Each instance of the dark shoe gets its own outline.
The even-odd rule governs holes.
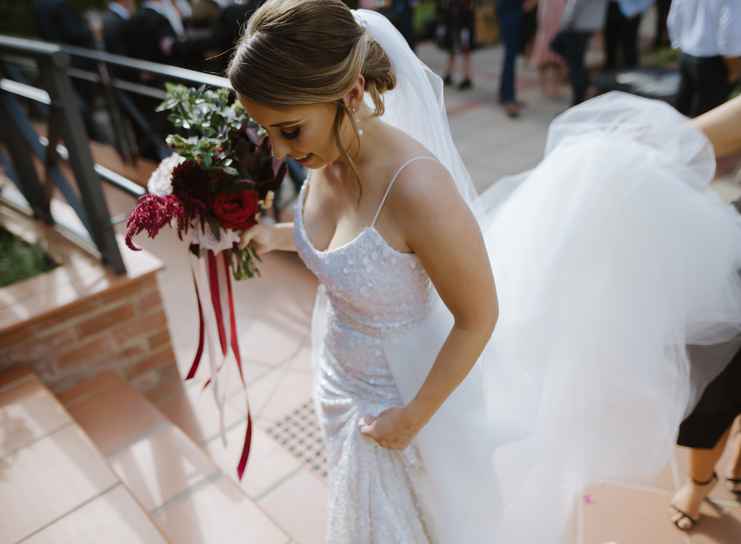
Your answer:
[[[508,117],[512,119],[519,117],[522,109],[519,103],[515,102],[508,102],[502,104],[505,112]]]
[[[672,503],[670,506],[674,513],[672,520],[673,523],[679,531],[688,532],[693,531],[701,520],[692,516]],[[699,481],[692,479],[690,481],[690,485],[697,487],[702,487],[706,488],[704,491],[706,495],[710,492],[718,478],[716,473],[714,472],[712,477],[706,481]],[[714,506],[714,503],[705,495],[702,502],[706,502]]]
[[[472,82],[469,78],[465,78],[458,86],[458,89],[462,91],[465,90],[471,89],[473,87],[473,83]]]
[[[445,86],[448,86],[452,84],[452,78],[450,74],[448,74],[444,76],[443,81]]]

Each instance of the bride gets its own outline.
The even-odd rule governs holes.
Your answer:
[[[678,424],[700,390],[724,365],[689,366],[684,345],[725,341],[741,328],[741,287],[736,271],[741,265],[741,226],[735,212],[704,190],[713,176],[714,161],[708,141],[668,106],[620,94],[595,99],[562,115],[551,127],[544,161],[530,173],[500,182],[479,197],[451,138],[439,78],[418,60],[386,18],[372,11],[350,11],[341,0],[270,0],[250,19],[227,73],[245,109],[270,135],[277,158],[294,157],[312,172],[298,197],[294,224],[260,225],[242,238],[260,253],[276,250],[297,251],[320,281],[313,324],[314,400],[328,450],[329,480],[328,541],[335,544],[392,543],[552,543],[573,541],[573,515],[578,495],[590,484],[604,480],[650,481],[669,459]]]

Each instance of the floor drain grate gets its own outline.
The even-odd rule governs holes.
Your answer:
[[[301,461],[316,474],[323,478],[327,477],[326,454],[322,434],[314,411],[313,402],[308,401],[287,415],[267,429],[267,433],[275,440]]]

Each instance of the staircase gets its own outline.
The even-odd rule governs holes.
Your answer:
[[[210,457],[145,398],[112,372],[105,372],[56,398],[32,373],[3,374],[0,392],[0,455],[0,502],[5,509],[0,529],[0,542],[7,543],[165,543],[224,543],[287,544],[291,540],[249,498],[232,478],[225,475]]]

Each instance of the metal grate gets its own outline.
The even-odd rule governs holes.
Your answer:
[[[323,478],[327,476],[326,455],[322,433],[314,411],[313,402],[308,401],[287,415],[266,430],[268,434],[315,473]]]

